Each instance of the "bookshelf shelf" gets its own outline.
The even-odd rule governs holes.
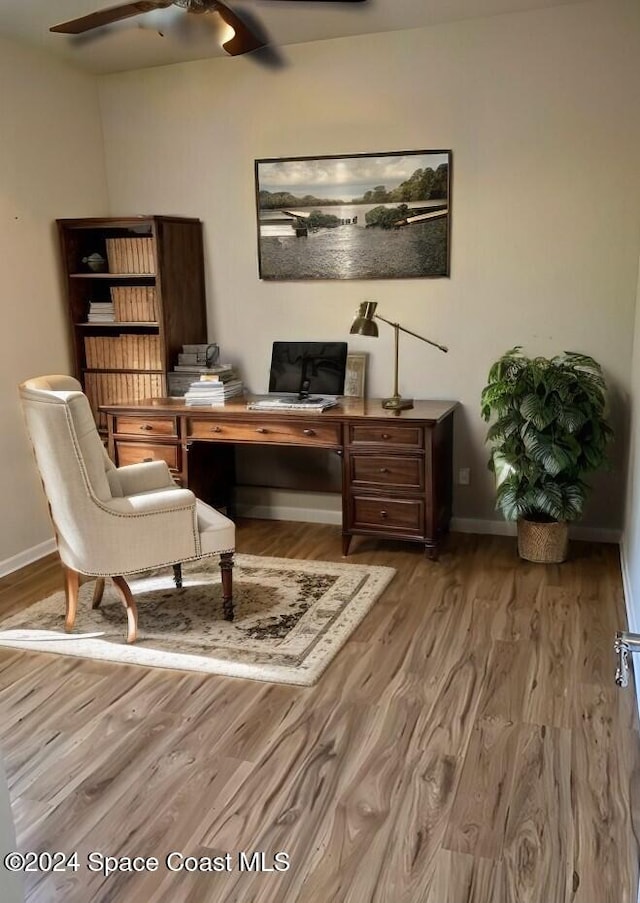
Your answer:
[[[121,367],[120,368],[112,367],[97,368],[88,367],[83,370],[83,374],[92,373],[125,373],[134,374],[145,373],[157,375],[164,375],[164,371],[161,369],[139,368],[131,367],[127,368]]]
[[[114,322],[95,323],[83,322],[75,323],[74,328],[92,330],[97,328],[100,329],[123,329],[132,328],[136,329],[145,328],[158,329],[160,325],[158,321],[112,321]]]
[[[106,428],[106,416],[98,410],[101,405],[167,396],[167,374],[176,363],[183,344],[205,343],[207,339],[204,271],[201,221],[191,218],[156,216],[125,218],[61,219],[57,221],[73,345],[74,373],[83,385],[100,429]],[[100,255],[106,263],[107,271],[94,272],[82,270],[93,255]],[[114,310],[116,321],[87,322],[90,310],[95,314]]]
[[[85,273],[72,273],[68,274],[68,278],[73,279],[104,280],[118,281],[119,280],[135,281],[154,280],[158,274],[154,273],[112,273],[108,272],[92,273],[87,272]]]

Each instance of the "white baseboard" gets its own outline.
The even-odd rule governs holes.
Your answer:
[[[450,526],[452,532],[493,535],[516,536],[516,523],[507,521],[470,518],[461,518],[453,517]],[[621,540],[621,531],[608,528],[591,527],[580,525],[570,525],[570,537],[577,540],[618,544]]]
[[[284,520],[300,522],[322,523],[340,526],[342,521],[341,511],[320,506],[316,507],[290,505],[274,502],[267,504],[248,502],[238,502],[237,507],[238,514],[245,517],[253,517],[259,519]],[[516,525],[512,522],[474,518],[465,518],[453,517],[450,526],[452,532],[493,535],[516,536]],[[570,530],[571,539],[618,544],[621,539],[621,531],[607,528],[589,527],[581,525],[571,525]]]
[[[334,511],[322,508],[305,508],[281,505],[268,505],[237,503],[236,508],[237,514],[243,517],[261,519],[328,524],[341,526],[342,521],[341,511]]]
[[[0,562],[0,577],[6,576],[50,554],[56,550],[56,541],[52,538],[35,546],[14,555]]]

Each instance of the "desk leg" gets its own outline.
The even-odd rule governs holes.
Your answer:
[[[342,552],[343,556],[347,556],[349,552],[349,549],[352,537],[350,534],[343,533],[342,538]]]
[[[439,543],[436,541],[425,541],[425,555],[428,559],[433,561],[437,561],[439,557]]]

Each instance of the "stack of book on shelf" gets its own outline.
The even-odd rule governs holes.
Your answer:
[[[202,374],[198,381],[192,382],[184,397],[184,403],[189,406],[195,406],[202,405],[206,406],[223,404],[229,399],[243,394],[243,385],[241,380],[237,378],[223,379],[218,379],[216,374]]]
[[[117,336],[86,336],[84,340],[86,367],[92,369],[162,370],[162,358],[160,340],[158,335],[122,334]]]
[[[109,272],[120,274],[154,274],[156,269],[155,250],[154,238],[146,237],[128,237],[124,238],[106,238],[106,248],[109,267]]]
[[[92,323],[106,323],[115,321],[115,313],[113,301],[109,302],[98,302],[90,301],[87,322]]]
[[[88,398],[99,429],[107,429],[107,414],[98,410],[101,405],[112,403],[128,402],[163,396],[163,379],[161,374],[143,373],[98,372],[88,371],[84,373],[85,387],[85,393]]]
[[[156,289],[151,286],[112,286],[110,290],[117,322],[156,322],[158,318],[158,312],[156,294]]]

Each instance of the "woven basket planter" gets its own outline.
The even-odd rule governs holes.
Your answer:
[[[568,549],[568,523],[564,521],[539,522],[522,518],[517,522],[518,536],[518,552],[521,558],[529,561],[543,563],[557,563],[566,560]]]

